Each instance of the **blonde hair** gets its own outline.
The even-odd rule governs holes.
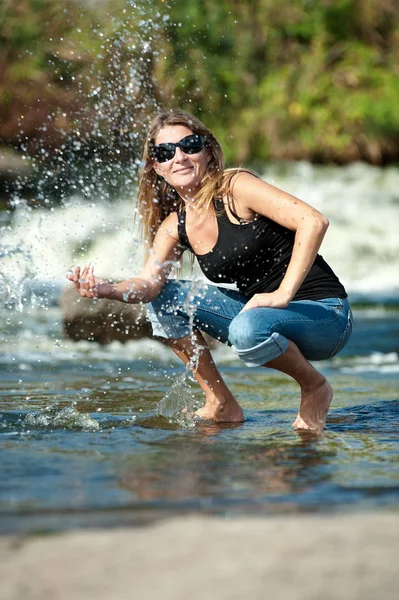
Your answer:
[[[199,213],[204,214],[213,209],[213,200],[220,195],[224,177],[224,157],[222,149],[214,134],[198,119],[189,113],[179,110],[170,110],[159,113],[149,126],[143,152],[143,165],[139,179],[138,202],[138,209],[140,216],[144,239],[151,244],[162,221],[171,213],[176,211],[183,206],[183,202],[174,188],[155,172],[153,165],[154,161],[152,150],[156,136],[163,127],[170,125],[179,125],[186,126],[195,134],[205,137],[205,145],[210,157],[206,172],[201,183],[200,189],[195,198]]]

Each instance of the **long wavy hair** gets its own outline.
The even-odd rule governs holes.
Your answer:
[[[186,112],[179,110],[168,110],[157,115],[149,126],[143,152],[143,166],[139,175],[138,210],[144,239],[150,246],[161,223],[169,214],[178,210],[184,203],[174,188],[155,172],[153,167],[154,159],[151,151],[157,135],[164,126],[182,125],[188,128],[195,134],[205,137],[205,146],[209,152],[210,158],[207,169],[195,198],[198,214],[206,215],[209,210],[214,210],[213,202],[215,198],[223,196],[223,186],[225,178],[224,156],[221,146],[212,132],[196,117]]]

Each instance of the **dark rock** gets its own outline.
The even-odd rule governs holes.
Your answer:
[[[63,315],[64,331],[66,337],[76,341],[84,340],[107,344],[115,341],[126,342],[133,339],[152,338],[162,341],[152,335],[152,327],[147,319],[144,305],[128,304],[121,302],[102,299],[96,299],[82,298],[72,286],[65,288],[62,294],[60,303]],[[203,336],[208,346],[212,349],[218,346],[218,342],[203,331]]]
[[[133,339],[139,339],[145,337],[151,337],[152,333],[150,324],[146,319],[144,306],[125,303],[103,299],[94,299],[82,298],[73,287],[69,287],[64,290],[61,299],[61,305],[63,316],[65,336],[74,340],[87,340],[107,344],[115,340],[123,342]]]

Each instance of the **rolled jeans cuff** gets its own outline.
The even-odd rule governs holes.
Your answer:
[[[166,311],[157,313],[154,309],[151,304],[147,304],[146,309],[147,317],[151,323],[153,334],[156,337],[168,339],[178,339],[189,336],[192,330],[187,318],[179,315],[178,316],[177,311],[169,315]]]
[[[253,367],[263,366],[272,360],[280,356],[288,349],[289,343],[288,339],[275,331],[267,340],[253,347],[245,349],[239,349],[233,345],[232,348],[233,352],[243,361],[246,366]]]

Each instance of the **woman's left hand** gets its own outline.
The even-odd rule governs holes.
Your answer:
[[[286,293],[280,290],[277,290],[271,293],[263,293],[255,294],[247,303],[243,308],[241,312],[248,310],[252,308],[268,307],[273,308],[283,308],[287,307],[291,299]]]

